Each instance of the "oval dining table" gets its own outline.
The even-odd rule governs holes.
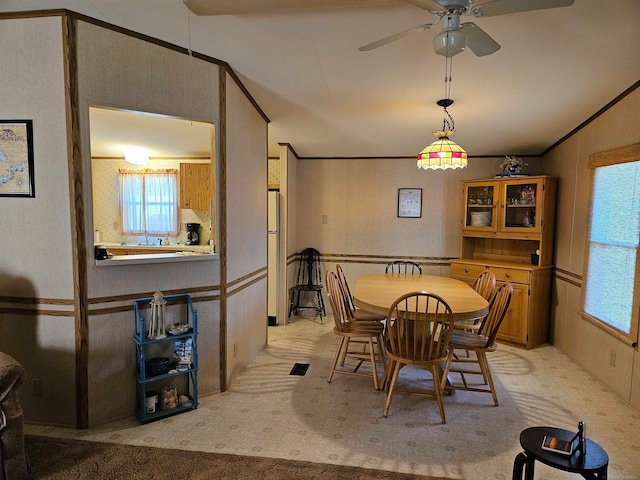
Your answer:
[[[426,292],[438,295],[444,299],[451,308],[455,322],[468,323],[488,315],[489,303],[469,285],[461,281],[447,277],[417,274],[369,274],[358,277],[353,294],[353,301],[356,306],[366,311],[386,316],[392,304],[402,295],[413,292]],[[384,374],[382,383],[386,391],[388,385],[390,372],[387,368]],[[448,377],[444,391],[449,394],[455,393],[451,388],[451,382]]]
[[[432,293],[441,296],[449,305],[454,315],[454,322],[480,319],[487,315],[489,306],[488,302],[469,285],[461,281],[447,277],[431,275],[409,274],[368,274],[357,278],[353,294],[353,301],[356,306],[366,311],[383,315],[387,315],[389,309],[395,300],[405,294],[416,291]]]

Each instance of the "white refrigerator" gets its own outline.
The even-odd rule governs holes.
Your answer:
[[[279,247],[280,205],[280,195],[278,191],[268,191],[268,212],[267,216],[268,224],[268,247],[267,270],[267,305],[268,325],[273,326],[278,324],[278,286],[279,280],[278,276],[280,256]]]

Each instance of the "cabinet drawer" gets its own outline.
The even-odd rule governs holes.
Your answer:
[[[477,276],[485,270],[485,267],[480,265],[462,264],[452,263],[450,271],[451,276],[455,276],[476,278]]]
[[[499,267],[487,266],[472,264],[465,264],[451,263],[451,276],[476,278],[479,275],[486,269],[491,270],[496,276],[497,281],[508,281],[515,283],[529,284],[529,272],[525,270],[521,270]]]
[[[497,281],[508,281],[514,283],[530,284],[528,271],[503,268],[490,267],[489,269],[493,272],[496,276]]]

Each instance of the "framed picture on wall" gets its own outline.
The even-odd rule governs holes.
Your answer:
[[[398,217],[403,218],[421,218],[422,202],[422,188],[398,188]]]
[[[0,196],[21,197],[34,197],[34,165],[32,120],[0,120]]]

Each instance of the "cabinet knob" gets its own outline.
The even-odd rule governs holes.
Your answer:
[[[505,273],[505,277],[508,278],[510,278],[510,275],[507,273]]]
[[[464,269],[465,273],[469,273],[469,272],[468,268],[466,268]]]

